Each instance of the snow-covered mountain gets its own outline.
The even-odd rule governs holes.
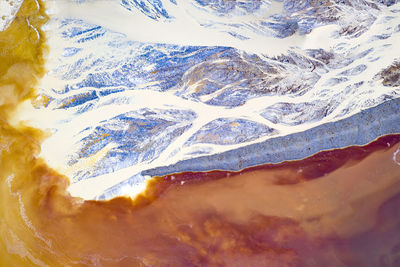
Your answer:
[[[215,154],[280,136],[298,132],[345,118],[386,101],[399,97],[400,53],[400,5],[395,1],[331,0],[327,1],[297,0],[270,1],[264,0],[142,0],[75,1],[49,1],[53,18],[47,26],[50,47],[48,73],[40,85],[40,95],[35,102],[35,110],[21,114],[43,128],[52,128],[53,134],[43,145],[42,154],[52,166],[65,173],[72,179],[71,192],[92,199],[105,190],[143,170],[174,163],[185,159]],[[100,180],[105,182],[95,189],[83,185],[97,185]]]

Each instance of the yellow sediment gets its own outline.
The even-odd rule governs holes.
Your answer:
[[[222,172],[216,173],[179,174],[149,180],[146,191],[134,198],[121,197],[106,201],[84,201],[70,196],[66,190],[70,180],[51,169],[38,157],[41,143],[45,135],[41,130],[9,122],[19,104],[28,99],[36,99],[34,87],[45,72],[46,40],[42,27],[48,20],[42,1],[25,0],[10,26],[0,34],[0,266],[10,267],[39,266],[280,266],[376,266],[393,266],[400,261],[400,168],[396,156],[399,152],[399,136],[387,137],[383,147],[377,142],[363,148],[350,150],[346,155],[339,151],[314,158],[235,173]],[[344,154],[349,159],[339,165]]]

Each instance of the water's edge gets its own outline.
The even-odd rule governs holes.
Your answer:
[[[380,137],[381,136],[400,132],[400,97],[383,103],[375,107],[364,110],[352,116],[339,121],[324,124],[305,131],[284,136],[269,139],[265,141],[218,154],[209,156],[205,156],[184,160],[168,166],[159,167],[143,171],[141,175],[160,176],[168,174],[190,171],[231,170],[236,171],[261,164],[274,163],[305,158],[320,151],[346,147],[354,145],[364,145]]]

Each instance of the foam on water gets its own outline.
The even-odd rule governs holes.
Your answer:
[[[23,0],[17,0],[13,1],[7,0],[5,0],[0,2],[0,31],[2,31],[6,29],[10,23],[15,17],[15,15],[18,11],[20,7]]]

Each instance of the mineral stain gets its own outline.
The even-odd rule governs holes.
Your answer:
[[[70,196],[67,190],[69,180],[48,167],[38,156],[41,142],[45,136],[43,131],[22,125],[11,125],[10,121],[17,104],[35,96],[34,86],[45,71],[43,66],[46,52],[45,37],[41,27],[48,19],[41,1],[25,0],[12,24],[0,36],[0,266],[299,266],[396,266],[400,264],[400,167],[399,163],[400,135],[384,136],[363,147],[351,147],[340,150],[325,151],[303,160],[254,167],[238,172],[211,171],[202,173],[185,173],[156,177],[150,180],[145,191],[134,199],[121,197],[106,201],[87,201]]]

